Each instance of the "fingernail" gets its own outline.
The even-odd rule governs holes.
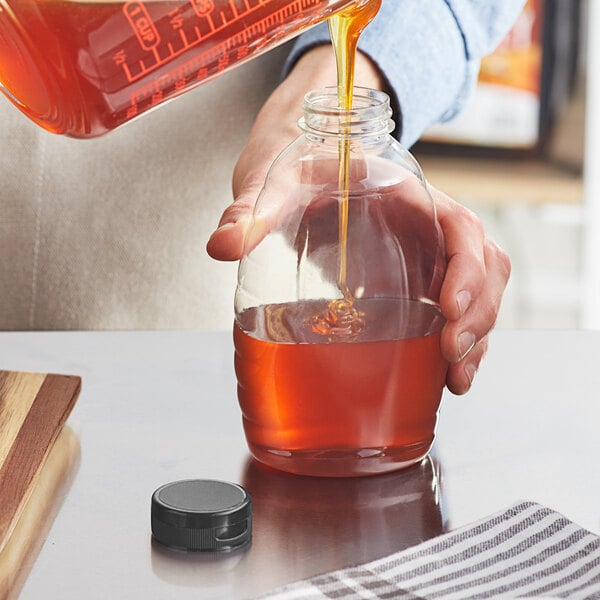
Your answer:
[[[478,369],[477,368],[474,364],[470,363],[464,367],[464,371],[468,379],[470,387],[472,385]]]
[[[457,294],[456,299],[457,304],[459,311],[461,317],[466,311],[471,303],[472,297],[469,291],[463,290]]]
[[[462,360],[471,350],[475,346],[476,338],[474,334],[470,332],[463,332],[458,336],[458,340],[459,360]]]

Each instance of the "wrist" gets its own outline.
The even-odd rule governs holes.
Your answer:
[[[330,44],[321,44],[310,49],[300,57],[289,74],[285,81],[291,80],[297,80],[298,84],[304,90],[303,94],[312,89],[316,89],[320,87],[337,86],[337,73],[334,50]],[[355,85],[369,88],[383,90],[385,83],[383,75],[375,63],[369,56],[359,50],[356,55],[355,66]]]

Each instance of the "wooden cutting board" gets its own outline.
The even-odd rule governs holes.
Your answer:
[[[0,600],[17,600],[43,545],[54,520],[67,494],[69,488],[75,478],[80,459],[80,448],[78,436],[67,424],[59,434],[39,473],[31,494],[25,505],[9,538],[0,554]]]
[[[81,377],[51,374],[0,371],[0,553],[4,549],[35,486],[44,463],[77,399],[81,386]]]

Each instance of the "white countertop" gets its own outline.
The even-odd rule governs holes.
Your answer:
[[[82,392],[67,425],[79,439],[80,454],[59,510],[22,589],[22,599],[191,598],[251,598],[290,581],[382,556],[487,515],[523,499],[541,502],[596,533],[600,533],[600,471],[595,463],[600,451],[600,332],[566,331],[495,331],[489,352],[471,392],[463,398],[445,394],[433,459],[412,470],[379,477],[331,481],[290,476],[257,468],[248,458],[236,396],[231,332],[94,332],[0,333],[0,369],[78,374],[83,378]],[[150,533],[150,499],[153,491],[166,482],[189,478],[219,478],[244,484],[254,497],[254,539],[248,550],[217,558],[172,552],[152,544]]]

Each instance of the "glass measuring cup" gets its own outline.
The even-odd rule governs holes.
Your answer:
[[[375,474],[405,468],[424,459],[432,445],[447,368],[440,347],[440,333],[445,322],[439,306],[439,296],[446,266],[444,239],[436,215],[435,205],[417,161],[391,135],[389,98],[375,90],[355,89],[353,109],[338,109],[337,89],[325,89],[308,93],[301,122],[304,132],[273,164],[257,202],[238,273],[235,307],[234,341],[238,394],[248,446],[255,459],[278,469],[303,475],[348,476]],[[340,165],[344,166],[347,177],[340,177]],[[341,283],[340,264],[345,264]]]
[[[23,112],[36,123],[49,131],[79,138],[94,137],[103,134],[190,89],[275,46],[348,6],[368,0],[8,0],[0,0],[0,90]]]

